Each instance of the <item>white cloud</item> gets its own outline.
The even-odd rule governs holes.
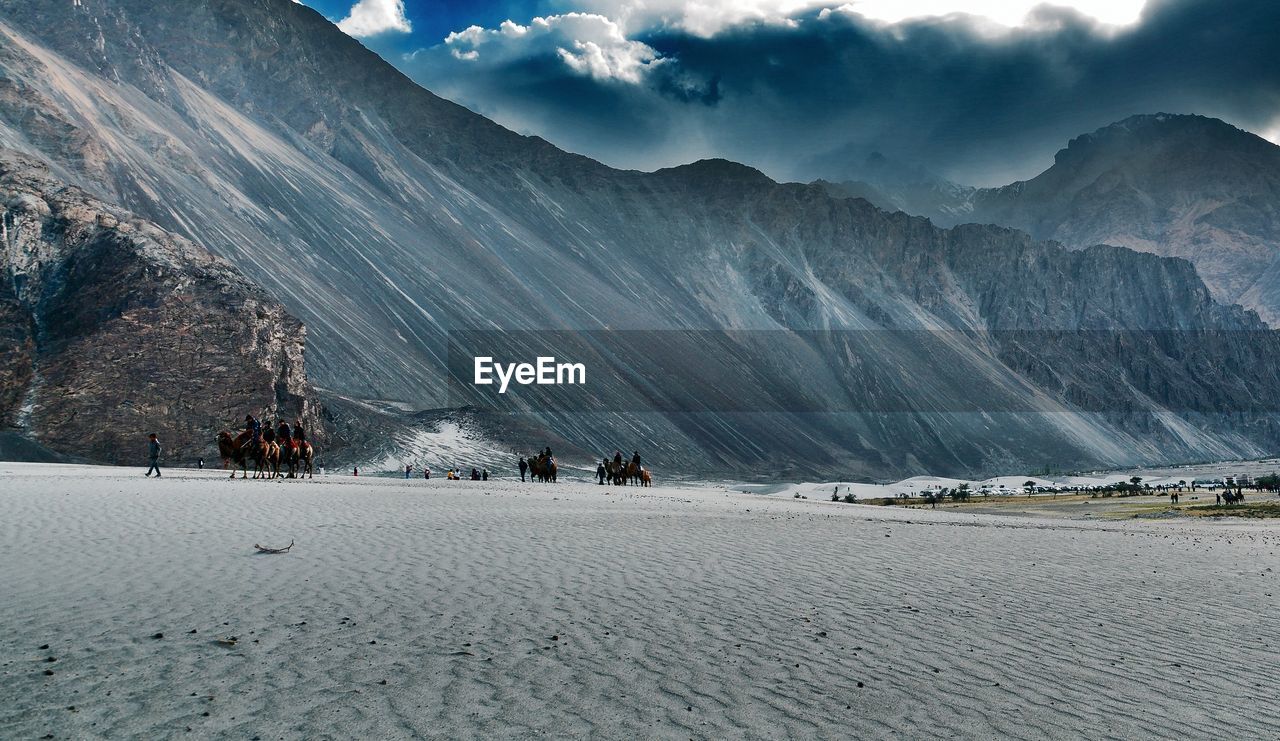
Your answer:
[[[615,20],[627,34],[663,26],[674,27],[698,36],[709,37],[731,26],[747,22],[785,23],[797,12],[830,4],[821,0],[573,0],[575,5],[595,11]]]
[[[354,37],[367,37],[393,31],[407,34],[413,28],[405,15],[404,0],[359,0],[350,10],[347,16],[337,24],[342,31]]]
[[[570,4],[594,11],[616,20],[624,32],[631,33],[662,26],[674,27],[704,37],[710,37],[729,27],[746,22],[784,24],[798,12],[830,8],[857,13],[871,19],[893,23],[912,18],[965,14],[982,17],[1010,27],[1023,25],[1034,8],[1043,5],[1071,8],[1105,23],[1123,25],[1136,22],[1148,0],[842,0],[706,0],[560,0],[559,5]]]
[[[626,38],[617,24],[602,15],[584,13],[566,14],[535,18],[526,26],[505,20],[496,30],[475,26],[447,35],[443,45],[456,60],[481,63],[491,67],[513,61],[537,57],[556,57],[577,74],[600,80],[612,79],[632,83],[638,83],[647,69],[663,61],[654,49],[644,43]]]
[[[962,2],[955,0],[853,0],[844,7],[867,17],[892,23],[913,18],[961,13],[988,18],[1006,26],[1015,27],[1026,23],[1032,10],[1040,6],[1068,7],[1107,24],[1126,25],[1137,21],[1147,0],[966,0]]]

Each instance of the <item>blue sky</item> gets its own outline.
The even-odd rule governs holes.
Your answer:
[[[516,130],[622,168],[653,169],[711,156],[748,163],[779,179],[853,178],[872,152],[967,184],[996,185],[1036,175],[1071,138],[1135,114],[1161,112],[1207,114],[1280,142],[1280,3],[1273,0],[1065,0],[1050,6],[1033,0],[724,0],[304,0],[428,89]]]

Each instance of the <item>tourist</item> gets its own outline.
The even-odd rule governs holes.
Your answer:
[[[156,477],[161,477],[161,473],[158,464],[162,449],[155,432],[149,434],[149,454],[150,466],[145,475],[149,478],[154,470]]]

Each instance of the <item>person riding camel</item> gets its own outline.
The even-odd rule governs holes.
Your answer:
[[[245,417],[246,427],[246,431],[250,436],[250,444],[255,446],[259,444],[261,438],[262,426],[259,420],[251,414]]]
[[[634,450],[633,455],[631,462],[639,469],[641,466],[641,458],[639,452]]]
[[[622,455],[619,449],[615,451],[614,462],[615,466],[620,466],[622,462]]]
[[[299,445],[300,445],[306,442],[305,431],[301,420],[296,420],[293,426],[293,439],[297,441]]]
[[[553,459],[553,456],[551,448],[548,445],[543,453],[545,460],[549,461]]]
[[[276,435],[277,439],[282,445],[286,445],[290,444],[293,438],[291,427],[287,421],[281,419],[277,426]]]

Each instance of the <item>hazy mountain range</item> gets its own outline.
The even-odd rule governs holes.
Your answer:
[[[1074,139],[1056,155],[1054,165],[1034,178],[997,188],[974,188],[951,183],[917,167],[906,167],[872,154],[852,167],[856,178],[829,185],[834,194],[864,197],[880,206],[926,216],[941,226],[972,222],[1001,224],[1025,230],[1037,239],[1054,240],[1074,249],[1104,243],[1190,260],[1218,300],[1251,308],[1274,327],[1280,319],[1280,146],[1216,119],[1190,115],[1138,115]]]
[[[1185,173],[1236,138],[1194,133],[1224,125],[1195,119],[1126,121],[1127,130],[1172,125],[1210,152],[1152,148],[1146,134],[1107,146],[1103,132],[1073,142],[1045,177],[992,192],[942,186],[936,198],[912,194],[899,205],[873,183],[856,194],[935,219],[885,211],[830,184],[780,184],[747,167],[716,159],[651,173],[619,171],[512,132],[418,87],[316,13],[289,0],[77,0],[0,0],[0,146],[44,163],[49,172],[6,187],[6,223],[32,204],[12,200],[19,192],[47,202],[68,186],[232,267],[261,288],[257,297],[222,290],[227,302],[200,304],[211,327],[258,321],[247,302],[281,302],[273,318],[306,324],[306,379],[299,359],[245,353],[245,365],[268,364],[289,389],[264,381],[256,399],[201,385],[206,408],[155,403],[111,424],[178,430],[195,442],[242,416],[239,406],[271,407],[300,393],[318,406],[353,408],[338,397],[372,400],[384,408],[425,409],[485,401],[480,395],[451,394],[445,371],[451,330],[518,330],[496,336],[497,350],[516,353],[529,330],[772,330],[751,340],[716,335],[715,345],[592,346],[598,397],[627,397],[644,384],[652,407],[576,411],[571,403],[522,410],[549,435],[586,452],[643,447],[652,463],[684,474],[898,476],[915,472],[972,473],[1260,456],[1275,449],[1280,432],[1265,402],[1280,392],[1280,348],[1257,315],[1223,301],[1264,307],[1259,281],[1227,258],[1246,253],[1263,270],[1267,240],[1252,201],[1226,203],[1231,179],[1253,172],[1233,165],[1211,189]],[[5,332],[24,338],[35,361],[65,352],[68,336],[50,334],[40,323],[97,293],[31,292],[21,284],[67,263],[28,259],[40,244],[73,256],[83,246],[45,225],[35,239],[6,236]],[[32,373],[16,373],[0,401],[12,435],[62,452],[78,450],[56,421],[80,410],[73,387],[54,394]],[[740,401],[734,409],[691,410],[662,378],[699,383],[702,354],[743,371],[717,377],[715,393]],[[1100,245],[1124,227],[1151,240],[1137,247],[1191,257],[1210,277],[1216,301],[1189,262]],[[148,358],[148,374],[182,378],[180,351],[150,347],[139,338],[134,351]],[[1135,162],[1114,185],[1091,164],[1094,149]],[[111,387],[123,396],[171,393],[126,377]],[[107,372],[108,358],[79,356],[81,379]],[[1029,230],[1032,236],[1000,226],[938,227],[970,220],[965,213]],[[1171,185],[1149,183],[1172,152],[1189,161],[1167,172]],[[990,405],[987,413],[956,406],[970,388]],[[1205,221],[1170,213],[1197,198]],[[1069,340],[1033,343],[1045,331],[1068,331]],[[1222,248],[1216,234],[1257,238]],[[227,341],[221,332],[201,336],[209,348]],[[100,331],[88,323],[70,328],[73,336]]]

